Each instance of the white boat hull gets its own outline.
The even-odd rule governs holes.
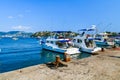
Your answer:
[[[72,48],[68,48],[65,53],[72,55],[75,54],[80,53],[79,48],[74,48],[70,47]]]
[[[56,52],[61,53],[65,53],[71,55],[75,54],[80,53],[79,48],[69,48],[65,49],[50,47],[52,46],[42,45],[42,49],[43,49]]]
[[[96,52],[101,51],[101,48],[98,47],[94,48],[85,48],[81,47],[80,50],[82,52],[89,53],[93,54],[91,53],[98,53]]]
[[[61,53],[65,53],[66,51],[67,50],[63,50],[59,48],[54,48],[50,46],[44,45],[42,45],[42,49],[43,49],[56,52]]]

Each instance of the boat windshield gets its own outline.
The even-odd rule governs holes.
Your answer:
[[[69,47],[69,46],[68,42],[64,42],[58,41],[57,40],[56,45],[58,45],[59,48],[61,48],[65,49]]]
[[[85,40],[86,47],[91,48],[93,48],[95,44],[94,45],[94,41],[89,39],[85,39],[84,42]]]

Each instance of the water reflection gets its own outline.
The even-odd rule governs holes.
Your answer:
[[[59,55],[62,60],[64,56],[64,54],[59,53],[50,51],[44,50],[43,49],[40,55],[41,56],[43,57],[41,57],[44,63],[50,62],[54,62],[57,55]]]
[[[77,56],[77,59],[80,59],[85,58],[91,56],[91,54],[89,53],[79,53],[81,54]]]
[[[64,58],[64,54],[50,51],[42,50],[38,50],[40,51],[36,51],[30,52],[32,51],[28,52],[23,52],[19,54],[18,52],[16,55],[12,55],[12,52],[11,55],[6,54],[6,56],[2,56],[1,54],[0,61],[0,73],[11,71],[19,69],[26,67],[32,66],[34,65],[46,63],[50,62],[54,62],[56,58],[57,55],[59,55],[62,60]],[[81,53],[75,57],[78,59],[85,58],[85,57],[89,57],[91,55],[86,53],[85,53]]]
[[[51,62],[55,61],[56,55],[59,55],[62,60],[64,58],[64,54],[51,51],[43,50],[41,53],[41,55],[45,63],[47,62]],[[73,54],[73,58],[80,59],[85,58],[91,56],[91,54],[87,53],[82,53],[74,55]]]

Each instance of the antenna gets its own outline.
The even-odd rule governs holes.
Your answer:
[[[110,25],[111,27],[112,23],[109,23],[106,27],[105,25],[104,31],[105,33],[105,29],[106,31],[109,27]]]
[[[98,27],[99,26],[104,23],[101,22],[96,25]],[[99,32],[98,29],[99,28],[96,28],[96,34]]]

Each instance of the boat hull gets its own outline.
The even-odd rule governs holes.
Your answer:
[[[64,53],[71,55],[77,54],[80,53],[79,49],[77,48],[68,48],[64,50],[65,49],[58,48],[54,48],[50,46],[44,45],[42,47],[43,50],[46,50],[59,53],[65,54]]]
[[[59,53],[65,53],[66,51],[67,50],[63,50],[58,48],[54,48],[50,46],[44,46],[46,45],[42,46],[42,49],[45,50],[51,51]]]
[[[98,45],[105,46],[109,46],[107,42],[95,41],[95,44]]]
[[[93,54],[94,53],[98,53],[96,52],[101,51],[101,48],[98,47],[94,48],[84,48],[82,47],[78,49],[82,52]]]

